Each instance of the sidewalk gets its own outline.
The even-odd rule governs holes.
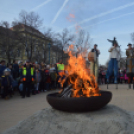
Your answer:
[[[15,94],[14,97],[9,100],[4,100],[0,99],[0,108],[1,106],[0,111],[0,132],[1,132],[7,129],[8,128],[13,126],[19,122],[19,121],[24,120],[24,119],[38,111],[47,107],[49,107],[48,102],[47,104],[46,97],[47,93],[41,93],[37,95],[33,95],[29,98],[22,99],[21,96]],[[49,91],[48,93],[50,93]]]
[[[41,93],[37,95],[33,96],[33,95],[29,98],[22,99],[19,95],[15,95],[14,97],[9,100],[4,100],[0,99],[0,107],[1,105],[0,112],[0,132],[1,132],[17,124],[18,122],[23,120],[31,115],[32,115],[38,111],[47,107],[50,107],[46,100],[46,95],[51,92],[47,92],[45,93]],[[118,90],[115,89],[115,85],[109,85],[109,87],[108,91],[110,91],[113,93],[113,97],[110,103],[111,104],[113,104],[121,108],[125,109],[129,111],[133,111],[134,113],[134,104],[133,106],[134,98],[134,89],[128,90],[128,85],[122,84],[119,85],[118,86]],[[100,85],[101,90],[107,90],[107,86],[106,85],[102,85],[101,87]]]

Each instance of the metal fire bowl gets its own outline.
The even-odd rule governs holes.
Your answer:
[[[100,91],[101,95],[101,96],[84,97],[74,98],[66,98],[58,97],[58,93],[54,93],[50,94],[47,95],[47,100],[50,105],[55,109],[63,111],[72,112],[79,112],[94,111],[102,108],[108,104],[112,98],[112,93],[108,91]]]

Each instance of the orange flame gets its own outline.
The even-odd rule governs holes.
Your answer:
[[[91,73],[87,71],[86,64],[86,60],[82,57],[87,54],[86,53],[86,52],[81,51],[81,48],[78,48],[78,52],[81,52],[78,54],[73,51],[74,49],[74,45],[70,45],[67,52],[70,57],[68,61],[68,65],[66,66],[65,67],[68,73],[66,74],[66,78],[70,79],[69,80],[68,84],[72,84],[73,85],[72,89],[73,93],[72,97],[79,97],[83,96],[84,97],[99,96],[101,95],[99,91],[99,88],[95,78],[94,75],[90,74]],[[68,14],[70,15],[66,18],[71,22],[74,21],[75,17],[75,15],[73,14]],[[75,30],[77,35],[82,28],[82,27],[76,23]],[[62,86],[66,80],[65,79],[61,80],[60,78],[60,82]],[[87,46],[87,43],[86,44]]]
[[[75,18],[75,15],[73,14],[69,14],[69,15],[71,18]]]
[[[67,16],[67,20],[71,22],[74,21],[75,17],[75,15],[70,13],[68,17]]]
[[[65,67],[68,73],[67,73],[66,77],[70,78],[69,79],[69,82],[71,83],[68,83],[73,85],[73,89],[75,89],[71,91],[73,91],[73,96],[71,97],[79,97],[83,96],[87,97],[96,96],[100,96],[99,89],[98,85],[95,79],[94,75],[89,74],[86,67],[86,62],[84,58],[83,59],[82,54],[77,55],[79,56],[74,56],[74,53],[71,51],[75,48],[74,47],[73,45],[70,45],[68,51],[68,53],[70,57],[68,61],[68,65]],[[62,81],[61,82],[62,86],[65,81],[66,80],[64,80]],[[79,93],[82,92],[81,94]]]

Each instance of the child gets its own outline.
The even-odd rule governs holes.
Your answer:
[[[124,75],[123,70],[120,75],[120,82],[123,83],[124,79]]]
[[[36,85],[35,83],[36,93],[39,93],[39,89],[38,91],[39,87],[39,83],[41,82],[41,74],[39,70],[39,66],[37,65],[35,69],[35,77]]]
[[[125,76],[124,74],[125,79],[125,83],[129,82],[128,81],[128,78],[126,73],[126,69],[124,72]]]
[[[11,97],[12,93],[12,81],[10,75],[10,68],[9,70],[8,68],[4,70],[4,75],[2,77],[1,87],[3,92],[2,94],[2,98],[5,98],[7,100],[8,99],[8,95],[10,95]]]

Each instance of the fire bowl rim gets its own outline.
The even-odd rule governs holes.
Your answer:
[[[108,91],[100,90],[101,96],[96,96],[86,97],[70,98],[64,97],[66,98],[59,97],[57,96],[58,92],[53,93],[49,94],[48,94],[46,98],[48,103],[50,104],[52,108],[62,111],[71,112],[80,112],[95,111],[100,109],[107,105],[111,100],[112,98],[112,92]],[[92,103],[93,102],[95,103]]]

